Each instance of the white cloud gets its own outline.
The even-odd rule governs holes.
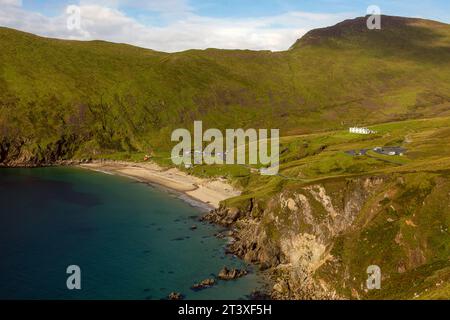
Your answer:
[[[121,6],[128,6],[157,12],[172,13],[190,12],[194,9],[188,4],[186,0],[163,0],[165,1],[157,0],[119,0]]]
[[[194,9],[188,4],[186,0],[163,0],[165,1],[157,0],[80,0],[79,2],[80,6],[84,6],[95,5],[105,7],[118,9],[126,7],[131,8],[144,10],[156,12],[161,13],[168,13],[175,14],[190,12]]]
[[[69,39],[90,40],[97,39],[131,44],[152,49],[171,52],[192,49],[201,49],[213,47],[229,49],[280,50],[286,50],[300,37],[310,29],[334,24],[350,16],[347,14],[321,14],[301,12],[289,12],[284,14],[265,17],[232,19],[226,18],[214,18],[197,15],[191,9],[184,0],[169,0],[163,6],[162,1],[152,0],[148,1],[130,0],[84,0],[80,1],[81,17],[81,30],[67,30],[67,15],[63,13],[56,17],[47,17],[38,13],[25,10],[19,6],[15,5],[19,1],[5,0],[0,0],[0,4],[7,2],[11,5],[4,6],[0,12],[0,25],[14,28],[45,36]],[[171,9],[183,12],[176,19],[172,19],[164,26],[142,24],[133,18],[126,15],[120,10],[123,5],[130,5],[160,12],[172,12]]]
[[[22,6],[22,0],[0,0],[0,5],[11,6]]]

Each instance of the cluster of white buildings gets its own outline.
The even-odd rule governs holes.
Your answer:
[[[373,134],[377,133],[377,132],[367,128],[363,127],[350,127],[349,130],[350,133],[363,134]]]

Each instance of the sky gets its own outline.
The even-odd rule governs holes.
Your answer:
[[[0,0],[0,26],[8,27],[48,37],[79,40],[103,40],[121,43],[126,43],[159,51],[172,52],[194,49],[216,48],[231,49],[269,50],[278,51],[287,49],[299,38],[311,29],[329,26],[346,19],[366,15],[368,7],[374,5],[378,6],[383,14],[425,18],[450,23],[450,0],[256,0]]]

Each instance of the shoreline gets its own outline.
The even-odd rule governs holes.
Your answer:
[[[122,182],[118,181],[123,185],[132,184],[136,183],[135,180],[141,183],[149,184],[153,185],[154,183],[148,180],[138,179],[134,177],[126,176],[124,174],[113,172],[113,170],[109,168],[112,164],[115,170],[119,170],[119,168],[127,167],[131,165],[134,169],[136,167],[141,168],[141,165],[137,165],[133,163],[128,163],[104,162],[102,163],[90,163],[86,169],[85,162],[83,165],[75,164],[56,165],[25,167],[28,168],[36,168],[57,167],[70,169],[72,168],[84,172],[88,175],[92,174],[96,176],[95,172],[111,175],[119,177],[125,177],[128,179],[126,181],[124,178]],[[233,264],[233,258],[222,264],[230,269],[228,270],[232,270],[235,268],[240,268],[236,270],[245,270],[252,277],[244,282],[244,286],[245,290],[241,289],[239,284],[237,288],[242,291],[239,295],[240,296],[236,295],[236,299],[242,298],[251,300],[255,292],[262,292],[262,288],[265,284],[265,280],[263,276],[258,272],[256,267],[253,264],[250,266],[241,258],[242,264],[237,265]],[[213,267],[207,267],[212,272],[204,279],[214,278],[216,282],[221,282],[221,289],[229,290],[226,286],[226,280],[220,280],[216,274],[219,274],[221,269],[213,265]],[[207,232],[207,238],[214,238],[223,239],[224,242],[228,240],[226,236],[224,236],[228,234],[218,225],[216,225],[217,233],[215,229]],[[170,239],[170,237],[167,237],[166,241],[179,241],[179,239],[183,240],[185,235],[190,235],[185,238],[187,239],[192,237],[191,235],[194,229],[188,228],[189,224],[187,226],[183,226],[182,222],[179,223],[182,228],[177,230],[182,230],[183,234],[179,235],[178,234],[179,238]],[[183,294],[192,292],[188,288],[180,285],[175,285],[167,288],[171,290],[175,290],[174,293],[179,291]],[[215,250],[223,250],[224,255],[228,255],[225,249],[224,250],[224,245],[228,245],[228,243],[221,245],[215,245],[213,240],[212,245]],[[206,226],[210,223],[203,222],[198,218],[191,218],[195,216],[188,216],[187,219],[193,219],[199,223],[195,223],[196,228],[200,223]],[[186,279],[190,279],[193,286],[200,280],[204,277],[186,277]],[[219,256],[214,255],[206,259],[208,260],[223,259]],[[152,226],[155,228],[161,225],[152,223],[147,225],[146,228]],[[170,190],[166,187],[162,185],[157,186],[161,186],[163,190]],[[199,289],[198,291],[209,288],[209,286],[206,286]],[[205,179],[205,184],[209,184],[211,181]],[[166,223],[175,223],[175,220],[170,220]],[[152,299],[164,299],[164,296],[160,298],[157,297]],[[20,167],[7,167],[12,169],[16,169]],[[168,171],[161,168],[158,168],[163,172]],[[185,194],[180,192],[176,191],[177,194]],[[212,242],[209,239],[204,243]],[[149,289],[145,289],[144,292],[151,290]],[[142,221],[138,220],[140,226]],[[187,298],[190,299],[196,299],[193,295],[193,298]],[[143,166],[147,169],[147,166]],[[143,197],[145,197],[145,191]],[[90,173],[89,171],[94,171]],[[203,240],[200,242],[203,243]],[[106,169],[103,167],[107,167]],[[198,227],[201,231],[200,227]],[[201,239],[203,239],[203,235]],[[213,295],[215,294],[211,292]]]
[[[106,174],[111,174],[121,176],[164,189],[169,192],[178,194],[178,198],[199,209],[205,209],[206,217],[220,209],[219,202],[241,194],[241,192],[232,186],[223,179],[206,179],[193,176],[186,173],[176,168],[166,169],[152,162],[142,163],[137,163],[107,160],[109,161],[98,161],[75,165],[77,167]],[[232,244],[237,240],[238,234],[232,230],[233,226],[226,226],[213,219],[204,219],[200,218],[200,221],[204,221],[213,225],[225,227],[227,231],[216,233],[214,237],[226,239],[226,244],[224,250],[225,254],[231,254],[251,266],[252,273],[257,274],[263,283],[254,288],[247,296],[249,300],[262,299],[266,299],[271,296],[272,280],[270,274],[264,271],[258,270],[258,263],[250,262],[233,250]]]
[[[105,174],[111,174],[133,179],[140,182],[149,184],[178,195],[178,198],[199,209],[205,211],[205,217],[220,209],[219,202],[241,194],[241,192],[226,182],[225,179],[205,179],[193,176],[174,168],[166,169],[152,162],[144,163],[137,163],[107,160],[107,161],[85,163],[76,165],[77,167]],[[255,288],[248,295],[249,300],[271,297],[271,291],[272,281],[268,273],[257,269],[258,263],[248,262],[234,250],[232,248],[232,244],[237,240],[237,234],[232,231],[232,226],[226,226],[213,219],[205,219],[204,221],[217,226],[225,227],[231,233],[221,232],[214,235],[219,238],[228,238],[224,252],[227,254],[231,254],[252,266],[254,273],[259,275],[264,283],[263,285]]]
[[[201,215],[201,220],[214,225],[225,227],[230,233],[220,232],[214,236],[221,238],[228,238],[225,251],[226,254],[231,254],[255,267],[260,263],[249,262],[235,250],[232,245],[238,239],[238,233],[232,230],[234,224],[226,226],[210,216],[211,215],[215,216],[217,211],[225,209],[219,206],[219,202],[240,194],[242,192],[231,186],[224,178],[212,179],[205,179],[190,175],[176,168],[164,168],[152,162],[142,163],[138,163],[122,161],[104,160],[98,160],[76,161],[70,160],[68,161],[59,161],[54,163],[42,165],[25,165],[5,166],[3,168],[28,168],[51,167],[59,166],[64,167],[73,167],[109,175],[115,175],[134,180],[138,182],[147,184],[176,195],[179,199],[200,210],[205,216]],[[272,280],[270,274],[265,271],[256,271],[256,268],[254,272],[258,272],[264,282],[263,286],[254,289],[249,295],[249,299],[261,299],[258,297],[271,297],[271,292]],[[204,216],[206,219],[202,220]]]
[[[176,168],[163,168],[152,162],[144,163],[139,163],[116,161],[102,161],[100,162],[83,163],[76,165],[78,167],[107,174],[114,174],[133,179],[145,183],[158,186],[177,193],[181,195],[181,199],[191,204],[190,198],[206,206],[211,210],[218,208],[221,201],[240,195],[240,191],[233,187],[223,179],[206,179],[193,176],[186,173]]]

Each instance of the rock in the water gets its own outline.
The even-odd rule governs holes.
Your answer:
[[[219,272],[218,277],[219,279],[224,280],[231,280],[239,278],[243,276],[247,275],[248,272],[246,270],[236,269],[235,268],[231,269],[231,270],[226,267],[225,267]]]
[[[200,290],[208,288],[216,284],[216,283],[215,279],[205,279],[199,283],[195,284],[191,287],[194,290]]]
[[[177,292],[171,292],[168,297],[169,300],[182,300],[184,298],[182,294]]]

